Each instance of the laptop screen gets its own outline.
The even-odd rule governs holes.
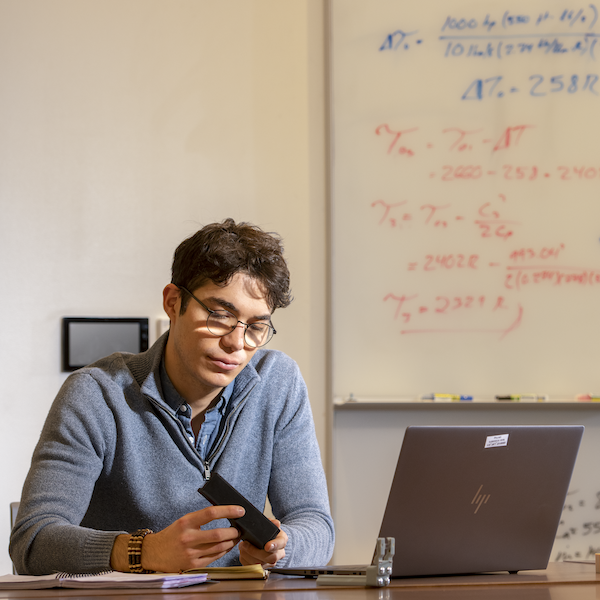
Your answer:
[[[546,568],[559,523],[584,428],[580,426],[436,426],[407,428],[380,531],[379,537],[394,537],[396,541],[393,576],[419,576]]]

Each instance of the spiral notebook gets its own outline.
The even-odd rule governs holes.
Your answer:
[[[157,573],[147,574],[125,573],[114,571],[107,571],[102,573],[90,574],[72,574],[60,572],[49,575],[37,576],[11,575],[0,576],[0,590],[19,589],[79,588],[83,589],[126,588],[136,589],[147,588],[160,588],[165,589],[186,587],[207,582],[208,578],[206,573],[190,574],[175,574]]]

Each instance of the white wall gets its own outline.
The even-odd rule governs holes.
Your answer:
[[[326,215],[326,181],[323,0],[4,0],[0,1],[0,312],[5,320],[0,339],[1,390],[0,395],[0,507],[5,506],[6,519],[0,519],[0,573],[10,572],[8,503],[18,499],[31,455],[50,403],[65,377],[60,371],[60,320],[62,316],[150,316],[153,341],[156,319],[162,317],[161,290],[169,280],[172,251],[180,241],[204,224],[230,216],[253,222],[284,237],[296,302],[273,317],[278,331],[274,345],[297,359],[309,386],[321,449],[326,449]]]

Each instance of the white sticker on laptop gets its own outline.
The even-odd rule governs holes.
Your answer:
[[[507,446],[508,442],[509,434],[501,434],[499,435],[487,436],[485,446],[485,448],[491,448],[498,447]]]

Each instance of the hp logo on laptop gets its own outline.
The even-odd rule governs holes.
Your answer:
[[[483,504],[487,503],[491,496],[491,494],[482,494],[480,493],[483,487],[483,483],[477,491],[471,503],[472,505],[475,504],[477,506],[473,514],[477,514],[477,513]]]

